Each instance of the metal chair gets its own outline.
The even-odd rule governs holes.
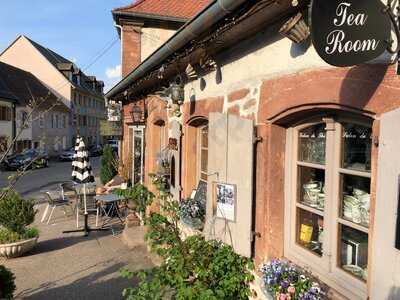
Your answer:
[[[98,221],[100,212],[100,208],[98,203],[96,199],[95,200],[96,192],[96,185],[94,184],[87,184],[86,187],[86,203],[87,211],[90,212],[96,212],[96,228],[98,225]],[[75,189],[75,190],[77,194],[77,200],[78,198],[76,209],[76,214],[77,228],[79,228],[79,215],[80,213],[84,213],[84,195],[83,186],[79,186],[79,187]]]
[[[72,211],[71,207],[71,203],[67,200],[64,200],[60,191],[48,191],[44,193],[48,201],[48,204],[42,217],[41,222],[44,222],[45,219],[49,209],[51,210],[49,216],[47,220],[48,225],[50,221],[54,211],[56,207],[59,207],[63,209],[65,215],[67,214],[66,207],[69,207]]]
[[[66,182],[65,182],[59,185],[60,187],[61,195],[63,200],[68,201],[73,205],[73,211],[75,214],[78,205],[79,199],[76,189],[76,185],[74,182],[70,181]]]

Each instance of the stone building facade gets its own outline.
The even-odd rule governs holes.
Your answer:
[[[125,127],[135,129],[130,112],[133,106],[139,105],[146,111],[146,121],[140,128],[142,134],[142,164],[132,166],[139,168],[143,183],[152,189],[149,174],[157,172],[160,154],[173,140],[175,145],[168,153],[168,159],[175,162],[170,174],[171,192],[176,200],[188,198],[203,180],[207,186],[207,214],[204,235],[230,243],[238,253],[253,257],[257,265],[276,257],[284,257],[310,270],[330,287],[330,297],[334,299],[398,299],[400,295],[400,252],[395,247],[400,165],[396,156],[399,148],[396,131],[400,110],[397,69],[390,55],[386,53],[370,63],[353,67],[337,68],[326,64],[317,54],[309,39],[297,45],[277,32],[288,19],[299,12],[306,16],[308,1],[281,1],[279,5],[221,2],[211,1],[210,5],[189,22],[107,94],[108,98],[123,102]],[[216,217],[215,185],[219,183],[232,185],[236,188],[235,217],[232,221]],[[185,77],[183,105],[172,104],[170,96],[159,96],[165,85],[176,81],[178,76]],[[135,152],[135,134],[125,130],[123,158],[131,158]],[[217,10],[220,16],[210,23],[210,17]]]

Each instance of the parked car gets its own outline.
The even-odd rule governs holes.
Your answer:
[[[74,147],[71,148],[62,152],[59,156],[59,160],[62,161],[72,161],[75,153],[75,151]]]
[[[107,142],[110,147],[111,145],[112,150],[116,153],[118,153],[118,149],[119,141],[117,140],[108,140],[108,142]]]
[[[89,147],[89,156],[94,157],[101,156],[103,152],[102,146],[100,145],[93,145]]]
[[[4,163],[5,169],[10,170],[17,170],[26,168],[28,169],[32,169],[48,167],[49,163],[49,157],[47,152],[34,149],[28,149],[21,153],[10,156],[5,159]]]

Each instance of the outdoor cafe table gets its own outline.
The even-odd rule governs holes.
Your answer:
[[[121,217],[121,215],[118,206],[118,202],[125,199],[125,197],[113,194],[106,194],[104,195],[99,195],[95,196],[95,200],[99,201],[100,202],[105,205],[101,205],[102,211],[104,212],[106,219],[103,223],[102,226],[103,227],[107,224],[112,221],[114,215],[116,215],[122,225],[124,222]],[[108,205],[108,210],[107,208]]]

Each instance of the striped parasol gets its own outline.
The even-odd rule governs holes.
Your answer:
[[[92,169],[90,164],[88,152],[86,149],[85,144],[82,138],[78,136],[76,141],[75,148],[75,153],[73,158],[72,167],[72,180],[79,184],[83,184],[90,183],[94,182],[94,178],[92,174]]]
[[[82,138],[78,136],[76,141],[75,148],[75,153],[73,158],[72,167],[72,179],[75,183],[79,184],[83,184],[83,191],[84,213],[84,227],[82,231],[85,233],[86,237],[92,229],[89,228],[88,223],[87,201],[86,190],[86,184],[94,182],[94,178],[92,174],[92,169],[90,164],[88,152],[86,148],[85,144]]]

